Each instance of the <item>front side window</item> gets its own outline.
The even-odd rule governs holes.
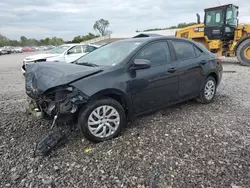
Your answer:
[[[210,11],[206,12],[206,26],[218,26],[223,25],[223,17],[222,10],[212,10],[214,11]]]
[[[150,61],[152,65],[153,66],[163,64],[167,62],[170,62],[171,59],[169,49],[167,43],[168,42],[157,42],[150,45],[145,48],[138,54],[137,53],[136,59],[146,59]]]
[[[72,48],[67,52],[70,54],[75,54],[82,53],[82,49],[81,46],[76,46]]]
[[[191,43],[180,41],[172,41],[174,48],[176,52],[177,58],[180,60],[182,60],[194,58],[196,57],[196,53],[195,52],[194,47]]]
[[[66,50],[70,47],[66,45],[62,45],[57,47],[56,47],[49,51],[50,54],[60,54],[66,51]]]

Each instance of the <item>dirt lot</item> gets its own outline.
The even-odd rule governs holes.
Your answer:
[[[231,187],[235,186],[250,187],[250,83],[250,67],[243,67],[234,63],[224,63],[224,71],[223,80],[218,90],[217,96],[213,104],[204,105],[191,101],[162,110],[154,114],[143,117],[128,127],[122,136],[111,141],[98,144],[93,144],[81,138],[81,134],[75,134],[65,146],[61,147],[46,158],[32,158],[32,151],[34,144],[49,128],[49,124],[43,121],[39,121],[25,114],[24,107],[25,103],[24,80],[20,69],[23,58],[28,54],[17,54],[13,55],[0,56],[0,163],[0,187],[107,187],[170,187],[179,187],[183,188],[190,187]],[[92,148],[90,152],[85,152],[85,148]]]

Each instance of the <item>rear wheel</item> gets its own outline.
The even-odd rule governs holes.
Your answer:
[[[216,92],[216,80],[213,78],[215,77],[209,76],[206,80],[204,84],[203,88],[200,94],[200,98],[199,96],[198,101],[205,104],[213,102]]]
[[[246,40],[240,44],[238,48],[237,47],[237,51],[236,54],[239,61],[241,65],[250,66],[250,39],[248,39]]]

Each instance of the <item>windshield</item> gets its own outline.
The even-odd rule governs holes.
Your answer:
[[[222,10],[220,9],[218,10],[214,10],[206,12],[206,26],[218,26],[223,25],[223,17]]]
[[[57,47],[56,47],[49,51],[49,53],[54,54],[61,54],[62,53],[70,47],[66,45],[62,45]]]
[[[132,41],[128,41],[124,40],[126,41],[120,41],[109,44],[97,49],[86,55],[82,57],[76,61],[76,64],[87,63],[89,63],[94,64],[98,66],[103,65],[113,66],[120,63],[122,61],[135,49],[141,44],[140,42]]]
[[[237,26],[237,9],[234,7],[228,7],[226,15],[226,24],[232,26]]]

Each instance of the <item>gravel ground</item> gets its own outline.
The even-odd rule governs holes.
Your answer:
[[[32,158],[32,149],[34,145],[49,129],[49,123],[37,120],[25,114],[24,108],[25,104],[24,79],[20,70],[22,59],[28,54],[17,54],[13,55],[0,56],[0,170],[0,187],[93,187],[135,187],[140,188],[147,187],[180,188],[193,187],[220,187],[250,187],[250,98],[250,67],[244,67],[234,63],[223,63],[225,72],[215,100],[213,104],[203,105],[193,101],[186,102],[175,106],[164,109],[158,112],[141,118],[128,127],[121,136],[111,141],[95,144],[83,139],[80,134],[72,135],[69,142],[55,151],[48,157],[42,157]]]

